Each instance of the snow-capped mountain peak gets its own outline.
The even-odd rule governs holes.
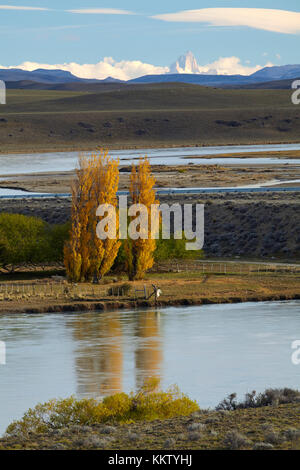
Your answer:
[[[185,54],[179,57],[177,61],[171,65],[170,69],[170,73],[176,73],[195,74],[200,73],[199,66],[195,57],[191,51],[190,51]]]

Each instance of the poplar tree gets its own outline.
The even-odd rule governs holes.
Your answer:
[[[114,160],[109,157],[107,152],[100,151],[87,157],[83,156],[79,156],[79,167],[76,171],[76,176],[75,180],[72,184],[72,203],[71,218],[72,222],[70,236],[70,240],[65,244],[64,253],[64,260],[68,279],[74,282],[89,281],[93,276],[101,279],[110,269],[118,253],[120,243],[118,239],[111,240],[109,238],[102,240],[97,237],[96,230],[97,225],[100,220],[96,215],[97,209],[101,204],[110,204],[116,208],[117,202],[116,194],[118,189],[119,179],[119,162]]]
[[[155,179],[151,172],[151,166],[147,157],[140,159],[137,169],[133,164],[130,179],[130,195],[133,204],[143,204],[147,209],[147,213],[148,223],[146,228],[139,227],[140,236],[137,240],[127,239],[125,243],[126,261],[126,267],[129,279],[134,280],[143,279],[146,273],[154,264],[154,254],[156,247],[156,240],[151,238],[151,206],[158,203],[154,189]],[[132,222],[133,216],[128,219]]]

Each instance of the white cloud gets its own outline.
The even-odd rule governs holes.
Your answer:
[[[84,9],[80,9],[62,10],[62,11],[71,13],[82,14],[91,14],[114,15],[135,15],[135,13],[126,10],[109,8],[88,8]],[[0,5],[0,10],[8,10],[31,11],[53,11],[48,8],[38,7],[22,6],[4,5]]]
[[[246,8],[208,8],[206,9],[189,10],[181,11],[176,13],[164,14],[152,16],[152,18],[170,22],[193,22],[206,23],[215,26],[244,26],[274,32],[290,34],[300,34],[300,13],[291,11],[270,9]]]
[[[98,14],[117,15],[131,15],[135,14],[131,12],[130,11],[117,9],[99,8],[91,8],[87,9],[81,9],[65,10],[70,13],[83,14]]]
[[[37,69],[56,70],[58,69],[70,72],[75,76],[86,79],[97,79],[101,80],[110,77],[126,81],[146,75],[166,74],[170,72],[170,67],[157,66],[136,60],[131,61],[125,60],[118,62],[111,57],[105,57],[104,59],[94,64],[79,64],[74,62],[59,64],[50,64],[26,61],[19,65],[6,67],[0,65],[0,69],[9,69],[16,68],[28,71],[32,71]],[[209,75],[249,75],[267,66],[274,66],[269,62],[264,65],[254,65],[256,66],[243,65],[238,57],[222,57],[215,61],[205,65],[198,65],[198,73]],[[181,73],[189,73],[185,70],[181,70]]]
[[[241,62],[240,58],[234,56],[230,57],[222,57],[215,61],[209,64],[203,66],[199,65],[199,72],[203,74],[207,74],[228,75],[250,75],[263,68],[269,66],[273,66],[273,64],[269,62],[265,66],[258,65],[254,66],[244,65]],[[246,63],[250,63],[247,60]]]
[[[14,10],[31,11],[49,11],[49,9],[47,8],[36,7],[20,6],[1,5],[0,5],[0,10]]]
[[[40,68],[50,70],[54,70],[59,69],[70,72],[76,76],[88,79],[104,79],[110,76],[111,77],[123,80],[128,80],[145,75],[154,74],[163,74],[169,71],[169,67],[162,67],[149,64],[137,60],[133,61],[128,61],[124,60],[119,62],[110,57],[106,57],[101,61],[95,64],[79,64],[74,62],[61,64],[45,64],[27,61],[17,66],[3,67],[0,64],[0,68],[4,68],[8,69],[13,68],[18,68],[23,70],[32,71]]]

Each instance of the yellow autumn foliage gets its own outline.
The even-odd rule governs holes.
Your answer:
[[[34,408],[27,411],[21,419],[10,424],[6,431],[7,435],[19,436],[27,438],[31,433],[40,434],[74,425],[91,425],[105,423],[124,423],[170,419],[177,416],[187,416],[199,410],[198,404],[185,395],[174,385],[165,392],[157,389],[155,379],[150,379],[138,392],[129,394],[121,393],[106,397],[101,401],[85,398],[77,401],[75,397],[58,400],[51,400],[43,404],[39,404]],[[156,386],[151,387],[152,383]]]
[[[125,250],[127,258],[126,263],[127,272],[130,280],[134,280],[143,279],[145,274],[154,264],[154,254],[156,247],[156,240],[151,238],[151,206],[154,204],[158,204],[160,202],[156,198],[155,190],[153,189],[155,184],[155,179],[151,173],[151,166],[148,158],[146,156],[144,159],[140,159],[138,166],[133,165],[130,178],[130,194],[133,204],[142,204],[147,208],[148,214],[148,231],[146,239],[141,237],[136,240],[127,240],[125,244]],[[140,232],[142,236],[142,229],[140,226]]]
[[[96,227],[101,218],[97,217],[96,212],[98,207],[102,204],[110,204],[116,207],[117,203],[117,193],[119,181],[119,162],[109,157],[107,152],[99,151],[87,156],[81,155],[79,158],[79,166],[76,172],[76,177],[72,185],[72,223],[70,237],[70,241],[66,243],[64,251],[64,260],[68,279],[74,282],[87,281],[94,277],[101,278],[108,272],[113,264],[119,250],[120,244],[118,239],[110,240],[112,239],[100,240],[96,234]]]

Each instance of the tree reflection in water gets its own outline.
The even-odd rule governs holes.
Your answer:
[[[163,357],[162,352],[160,333],[160,316],[158,312],[135,312],[129,313],[109,312],[85,314],[84,317],[79,316],[68,325],[73,329],[73,336],[77,344],[75,355],[77,382],[77,396],[90,396],[95,398],[124,391],[123,378],[126,374],[132,374],[131,370],[125,370],[124,360],[125,350],[128,344],[134,348],[134,357],[130,369],[134,369],[136,389],[142,386],[145,380],[150,377],[160,378],[161,366]]]

